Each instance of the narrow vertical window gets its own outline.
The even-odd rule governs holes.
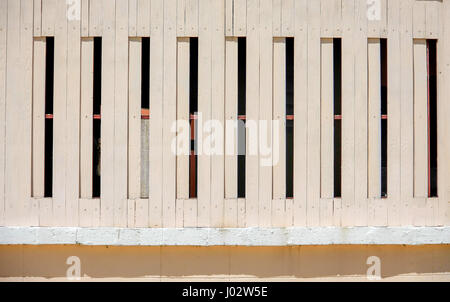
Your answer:
[[[225,43],[225,115],[226,119],[225,124],[225,149],[226,153],[225,160],[225,197],[228,201],[228,209],[234,208],[237,204],[238,190],[238,150],[238,126],[240,122],[238,119],[238,37],[227,37]]]
[[[437,136],[437,63],[437,54],[436,50],[437,40],[431,40],[427,40],[427,69],[428,103],[427,102],[428,110],[428,186],[428,197],[438,197],[437,176]]]
[[[245,198],[245,169],[246,131],[245,127],[246,117],[246,37],[239,37],[238,40],[238,160],[237,167],[238,171],[237,182],[238,194],[238,198]]]
[[[386,162],[386,157],[382,154],[385,150],[383,144],[387,143],[387,136],[383,134],[383,130],[386,134],[387,128],[382,126],[386,122],[381,113],[387,110],[386,98],[383,94],[382,87],[384,86],[383,81],[387,81],[383,75],[383,64],[384,56],[386,52],[383,48],[386,44],[380,39],[374,39],[370,38],[368,41],[368,105],[368,136],[367,140],[368,148],[368,198],[379,198],[383,196],[383,187],[382,183],[384,179],[383,172],[383,168]]]
[[[53,158],[53,100],[54,78],[54,37],[46,37],[46,55],[45,78],[45,135],[44,168],[44,197],[52,197],[52,193],[53,165],[52,166]]]
[[[149,98],[150,64],[150,38],[146,37],[142,38],[141,53],[141,122],[141,162],[140,185],[140,198],[149,198],[149,120],[150,116],[149,107]]]
[[[341,82],[342,84],[341,72],[342,68],[341,63],[341,38],[333,38],[333,76],[334,88],[333,86],[334,104],[334,160],[334,197],[341,197],[341,154],[342,146],[341,142],[342,132],[342,112],[341,99],[342,93]]]
[[[191,93],[195,95],[197,94],[190,85],[192,76],[190,68],[191,59],[190,56],[191,43],[190,38],[177,38],[177,81],[176,85],[177,93],[176,108],[177,112],[176,127],[177,125],[176,146],[177,159],[176,168],[176,184],[177,190],[176,197],[180,200],[186,200],[195,196],[195,176],[196,170],[194,148],[193,144],[194,140],[194,131],[195,122],[194,118],[196,109],[194,105],[189,103],[194,101],[194,97],[190,97]]]
[[[321,79],[320,85],[321,87],[320,120],[320,182],[321,198],[331,200],[335,197],[341,197],[341,121],[342,117],[341,112],[341,38],[323,38],[321,41],[321,71],[320,75]]]
[[[128,199],[136,199],[140,198],[145,199],[149,197],[149,128],[150,116],[149,105],[150,57],[150,37],[131,37],[129,41],[128,66]]]
[[[189,47],[189,107],[190,125],[191,131],[190,140],[191,144],[190,146],[189,169],[189,198],[197,198],[197,146],[197,130],[196,123],[198,108],[198,38],[191,37]]]
[[[380,51],[381,73],[381,109],[380,107],[381,113],[381,193],[381,197],[383,198],[387,197],[387,160],[388,162],[387,153],[388,126],[387,103],[387,85],[388,81],[387,74],[387,39],[380,39]]]
[[[101,92],[102,48],[102,37],[94,37],[94,52],[93,73],[94,77],[93,82],[93,146],[92,185],[92,197],[96,198],[100,197],[101,169],[101,130]]]
[[[294,157],[294,38],[286,38],[286,198],[293,198],[293,179],[294,175],[293,171]]]
[[[32,159],[31,176],[32,182],[31,186],[32,192],[32,197],[37,197],[39,198],[52,196],[52,171],[53,131],[53,90],[54,80],[53,76],[54,70],[54,42],[52,37],[38,37],[33,39],[33,79],[32,102]]]
[[[414,197],[423,198],[438,196],[437,177],[437,92],[436,40],[415,39],[413,43],[414,51],[414,87],[413,91],[414,95],[414,137],[413,141],[414,145],[413,149],[414,159]]]

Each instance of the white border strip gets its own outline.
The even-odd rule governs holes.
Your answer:
[[[27,244],[31,245],[66,244],[129,246],[278,246],[358,244],[371,245],[393,244],[414,245],[437,244],[450,244],[450,226],[443,227],[357,227],[341,228],[337,227],[291,228],[107,228],[51,227],[0,227],[0,245]]]

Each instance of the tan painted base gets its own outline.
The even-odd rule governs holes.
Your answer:
[[[81,280],[88,281],[302,281],[368,281],[366,273],[369,266],[366,262],[369,256],[378,256],[381,261],[381,281],[450,281],[450,245],[403,246],[385,245],[379,246],[351,245],[280,247],[140,247],[53,245],[45,246],[19,245],[0,245],[0,281],[67,281],[66,272],[70,265],[66,263],[68,256],[79,256],[81,267]]]

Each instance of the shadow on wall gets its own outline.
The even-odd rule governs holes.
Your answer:
[[[408,274],[441,274],[450,275],[450,245],[404,246],[385,245],[381,246],[371,246],[359,245],[275,247],[189,247],[185,246],[175,247],[137,247],[52,245],[42,246],[23,245],[0,246],[0,279],[6,277],[21,277],[60,278],[66,276],[66,272],[70,265],[66,263],[68,257],[77,256],[80,260],[81,276],[94,278],[193,277],[222,279],[235,278],[307,278],[349,276],[365,276],[370,265],[366,264],[367,258],[371,256],[380,257],[382,278]]]

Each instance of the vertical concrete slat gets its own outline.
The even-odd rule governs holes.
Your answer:
[[[93,38],[84,38],[81,42],[81,100],[80,139],[80,197],[85,199],[92,198],[93,151],[93,82],[94,80],[93,75],[94,57],[93,59],[94,47],[94,42]]]
[[[8,74],[7,69],[7,34],[9,29],[8,26],[8,1],[1,1],[0,4],[0,72],[0,224],[1,226],[5,225],[5,207],[7,203],[5,201],[5,184],[6,180],[5,178],[6,156],[6,116],[7,78]]]
[[[224,200],[225,190],[224,185],[225,179],[224,144],[225,84],[225,43],[224,38],[225,26],[225,0],[213,1],[212,9],[211,28],[212,33],[211,40],[212,45],[211,48],[212,57],[211,76],[211,117],[214,122],[218,121],[213,130],[214,136],[214,151],[211,157],[211,210],[210,227],[222,227],[224,218]]]
[[[141,197],[141,182],[140,178],[141,172],[141,94],[141,76],[142,60],[141,56],[142,46],[142,42],[141,38],[130,38],[129,43],[129,63],[128,72],[129,76],[128,81],[128,138],[129,136],[128,144],[128,199],[137,199]]]
[[[68,54],[68,21],[66,15],[66,2],[57,0],[56,5],[54,56],[54,91],[53,106],[54,110],[53,125],[53,171],[52,176],[53,218],[53,225],[58,226],[64,225],[66,220],[66,210],[67,196],[66,192],[67,172],[66,159],[68,147],[68,143],[67,132],[68,128],[67,121],[67,90],[68,68],[67,64]]]
[[[294,193],[293,210],[293,226],[306,226],[307,190],[307,142],[308,136],[307,132],[308,120],[308,89],[307,85],[308,75],[308,41],[307,0],[295,1],[295,26],[294,49],[294,166],[293,195]]]
[[[334,226],[353,226],[355,223],[354,215],[356,207],[354,190],[356,181],[355,176],[355,132],[356,98],[355,94],[356,90],[355,65],[355,43],[358,31],[356,19],[357,15],[357,3],[352,0],[343,0],[342,3],[342,96],[342,124],[341,141],[342,159],[341,163],[342,167],[341,172],[341,202],[334,202]]]
[[[151,1],[147,0],[137,0],[137,6],[136,35],[142,37],[146,37],[150,35],[151,13]]]
[[[191,140],[190,139],[190,131],[185,127],[189,125],[189,93],[190,81],[189,77],[190,71],[189,67],[190,49],[190,45],[189,38],[179,38],[177,42],[177,123],[177,199],[189,199],[189,156]]]
[[[114,85],[114,167],[114,225],[120,227],[127,227],[127,221],[128,169],[128,63],[129,59],[128,34],[128,0],[116,0],[115,27],[115,62]]]
[[[308,23],[308,81],[308,108],[307,110],[308,114],[307,163],[307,226],[318,226],[320,222],[320,133],[321,129],[320,120],[320,68],[321,64],[320,53],[320,42],[321,24],[320,13],[321,3],[318,1],[308,1],[308,13],[307,17]]]
[[[414,158],[414,104],[413,85],[414,81],[413,72],[413,7],[414,0],[406,0],[401,3],[400,25],[401,23],[400,46],[402,55],[401,58],[401,174],[400,178],[401,182],[402,215],[401,220],[402,225],[411,225],[412,221],[411,218],[412,200],[414,193],[414,168],[413,164]]]
[[[132,37],[136,37],[137,35],[137,30],[138,22],[137,24],[138,14],[138,0],[128,0],[128,26],[129,36]],[[150,32],[150,28],[149,27],[148,32]],[[150,27],[150,23],[149,21],[149,25]]]
[[[166,0],[164,3],[164,37],[163,76],[163,122],[162,151],[163,170],[159,177],[159,183],[161,180],[160,176],[162,175],[162,186],[163,190],[162,195],[163,206],[162,217],[164,227],[175,227],[175,211],[176,189],[176,155],[171,149],[172,143],[175,138],[175,133],[170,130],[176,119],[176,89],[173,84],[176,83],[176,55],[177,49],[176,44],[177,40],[176,35],[176,0]]]
[[[414,197],[426,198],[428,195],[428,118],[428,91],[427,84],[428,80],[427,69],[427,48],[426,39],[414,40],[414,89],[413,87],[414,95]]]
[[[400,225],[400,205],[401,199],[400,195],[401,159],[401,56],[400,33],[400,2],[391,0],[388,4],[388,23],[389,27],[387,45],[388,68],[387,73],[388,74],[387,107],[388,120],[387,125],[387,181],[388,215],[388,224],[391,226]]]
[[[80,16],[81,2],[76,2],[67,7],[68,11],[67,50],[68,48],[67,59],[67,82],[66,133],[66,185],[65,189],[66,193],[66,226],[78,226],[79,203],[80,189],[80,120],[81,68],[80,64],[81,58],[81,21]]]
[[[321,40],[321,73],[320,84],[321,88],[320,119],[321,124],[320,127],[321,130],[320,135],[320,151],[321,159],[320,157],[321,194],[321,198],[334,198],[334,192],[334,117],[334,68],[333,47],[334,49],[333,39],[326,38]]]
[[[260,60],[259,83],[260,90],[259,97],[259,118],[260,122],[259,127],[260,132],[259,137],[260,162],[259,169],[258,216],[258,227],[270,227],[271,223],[273,196],[272,191],[275,178],[273,175],[273,161],[278,159],[274,154],[279,145],[274,144],[274,134],[272,130],[273,110],[273,67],[272,7],[271,1],[260,1],[260,26],[259,24],[260,35],[259,45],[260,49]],[[284,213],[284,202],[274,201],[279,204]],[[279,102],[283,103],[283,98],[275,99]],[[284,151],[279,151],[281,157]],[[283,125],[280,125],[279,129],[283,129]],[[281,183],[284,180],[280,179]]]
[[[33,36],[37,37],[41,36],[42,30],[41,24],[42,20],[42,0],[33,0],[33,9],[34,13],[33,20]]]
[[[115,52],[116,38],[116,22],[115,18],[116,12],[116,7],[115,3],[107,0],[103,0],[103,19],[102,42],[101,101],[101,137],[100,150],[101,154],[100,165],[101,173],[100,196],[100,222],[101,226],[114,226],[115,222],[114,216],[115,214],[115,179],[114,175],[116,163],[114,159],[115,147],[115,127],[114,123],[115,119],[115,78],[116,56]]]
[[[234,36],[246,36],[248,27],[247,24],[248,13],[248,9],[247,2],[252,0],[233,0],[234,2],[234,9],[233,13],[234,23]]]
[[[32,197],[44,197],[44,171],[45,149],[45,96],[46,52],[46,43],[45,38],[35,38],[34,41],[33,77],[33,103],[32,107],[33,111],[33,129],[32,164]]]
[[[163,142],[163,98],[164,76],[164,66],[163,62],[164,56],[164,0],[152,0],[151,23],[150,64],[150,110],[151,114],[149,132],[149,221],[149,227],[162,227],[163,184],[161,177],[163,173],[163,159],[162,154],[163,150],[162,146]]]
[[[81,23],[81,37],[89,37],[89,0],[82,0],[81,3],[80,13]]]
[[[238,39],[229,37],[231,38],[226,38],[225,45],[226,48],[225,53],[226,70],[225,83],[225,155],[225,194],[224,217],[224,227],[237,227],[237,181],[238,173],[237,168],[238,160],[237,145],[238,99]]]
[[[198,128],[197,132],[198,136],[197,144],[198,148],[197,181],[197,192],[198,208],[197,212],[198,218],[198,227],[206,227],[210,225],[211,205],[211,157],[208,151],[210,139],[210,129],[205,128],[205,124],[210,122],[211,118],[212,102],[211,78],[212,74],[211,70],[212,66],[212,52],[211,3],[203,1],[199,4],[199,14],[198,67],[198,110],[199,118],[197,121]]]
[[[259,169],[260,165],[259,156],[259,135],[258,131],[259,111],[259,87],[260,57],[260,34],[259,30],[260,22],[259,16],[260,10],[260,0],[247,0],[247,37],[246,60],[247,64],[246,85],[246,135],[245,184],[245,197],[246,201],[245,212],[245,222],[247,227],[258,226],[258,221],[259,197],[258,193],[259,189]]]

